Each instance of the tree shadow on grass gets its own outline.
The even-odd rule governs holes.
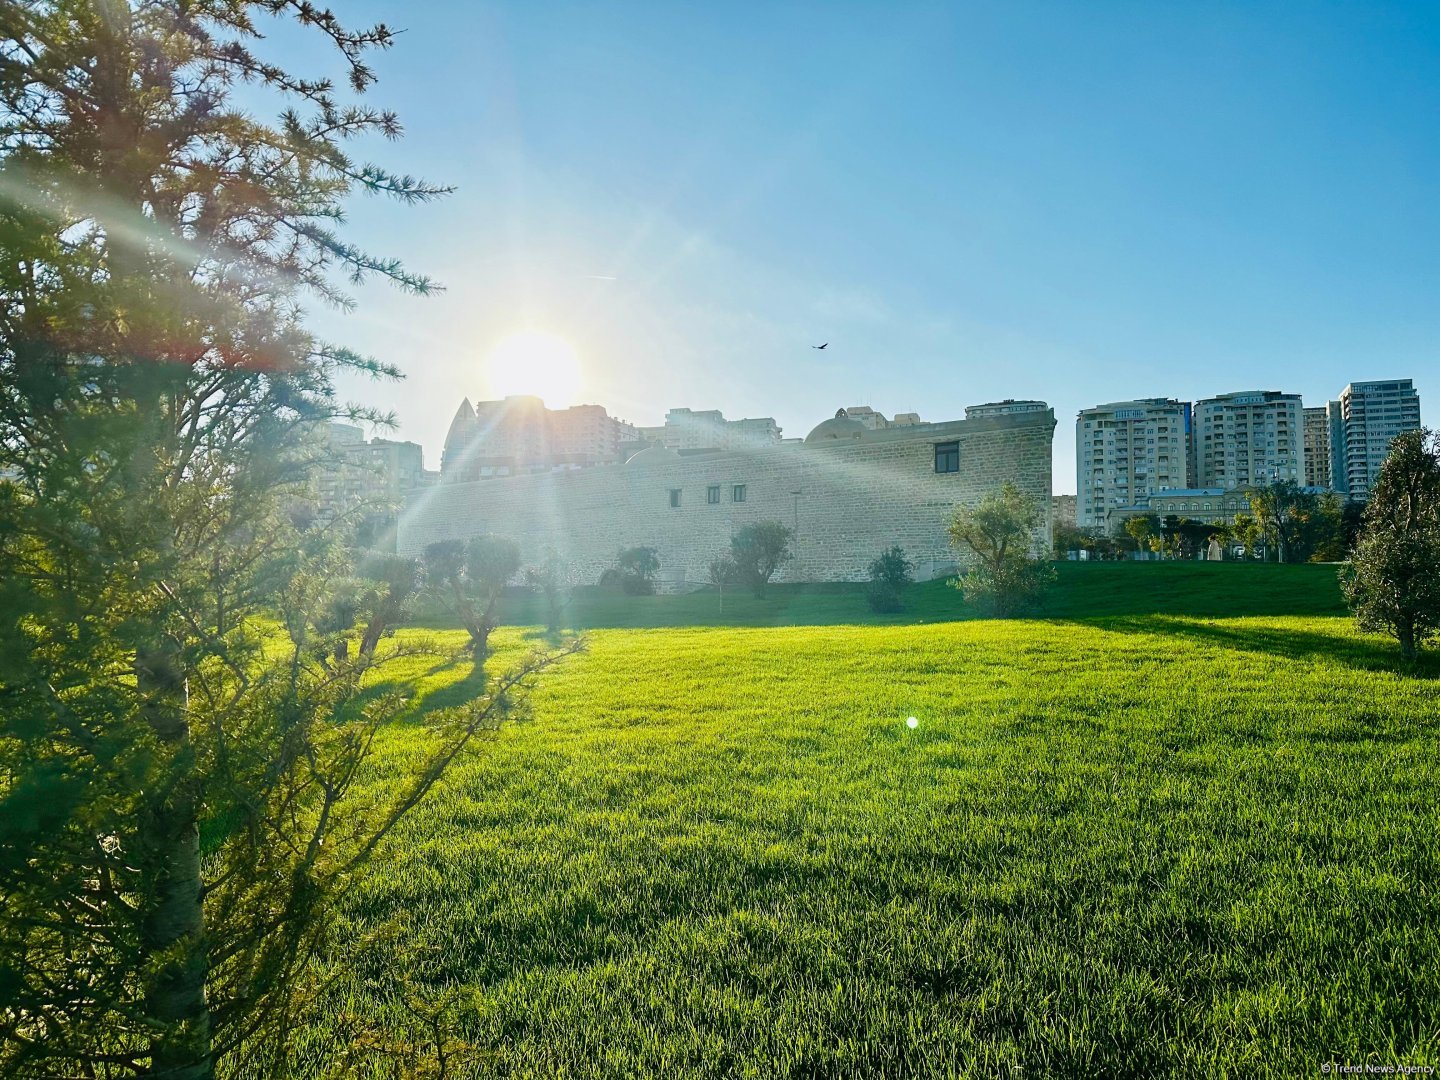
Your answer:
[[[469,666],[468,672],[461,678],[422,696],[416,703],[415,711],[417,716],[440,709],[450,708],[466,704],[485,693],[488,678],[484,663],[470,658],[463,658],[451,662],[443,667]]]
[[[1307,629],[1239,624],[1229,620],[1197,621],[1181,617],[1158,615],[1082,620],[1100,629],[1125,633],[1166,634],[1222,648],[1299,660],[1338,663],[1358,670],[1388,672],[1409,678],[1440,679],[1440,655],[1433,651],[1422,653],[1414,667],[1402,663],[1397,645],[1379,639]]]

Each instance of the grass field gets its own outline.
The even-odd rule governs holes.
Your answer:
[[[907,616],[876,621],[854,593],[795,590],[748,609],[725,600],[729,619],[801,625],[705,627],[707,595],[641,601],[678,629],[594,629],[589,651],[546,678],[530,722],[514,726],[457,769],[443,791],[413,817],[348,910],[350,932],[394,925],[394,946],[340,958],[335,1026],[312,1033],[311,1061],[333,1056],[345,1012],[377,1018],[416,1053],[426,1026],[399,1003],[402,980],[444,1014],[455,1076],[1318,1076],[1323,1062],[1416,1064],[1440,1062],[1440,744],[1440,668],[1399,676],[1392,644],[1356,634],[1339,610],[1333,567],[1099,565],[1068,567],[1046,621],[956,621],[953,595],[922,586]],[[418,707],[453,701],[474,685],[463,665],[428,672]],[[623,601],[598,597],[580,612],[593,627],[626,622]],[[415,751],[415,728],[398,727],[385,749],[393,766]],[[501,631],[506,650],[527,646],[526,631]]]
[[[1246,563],[1075,563],[1057,563],[1058,583],[1037,615],[1044,618],[1087,619],[1120,614],[1160,614],[1217,617],[1276,614],[1342,615],[1345,610],[1334,565],[1283,566]],[[868,610],[860,584],[774,585],[762,601],[742,590],[730,589],[722,599],[713,589],[681,596],[626,597],[590,588],[577,589],[566,613],[567,624],[582,628],[645,628],[698,625],[749,626],[854,624],[895,625],[973,618],[958,592],[942,579],[912,586],[906,595],[906,611],[881,617]],[[504,602],[506,622],[524,625],[543,622],[542,607],[531,594],[517,588]],[[434,625],[446,625],[442,613],[432,612],[428,621]]]

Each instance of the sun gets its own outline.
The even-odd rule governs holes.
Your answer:
[[[541,397],[550,408],[562,408],[576,403],[581,383],[580,361],[574,347],[561,336],[538,330],[523,330],[501,339],[490,351],[487,359],[490,390],[497,397],[526,394]]]

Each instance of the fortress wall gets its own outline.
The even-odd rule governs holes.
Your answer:
[[[658,548],[662,582],[706,582],[708,561],[728,550],[731,533],[749,522],[774,519],[797,530],[793,559],[781,568],[776,581],[863,580],[868,564],[884,549],[897,542],[916,563],[920,580],[951,573],[958,560],[947,541],[946,526],[956,504],[972,505],[1009,479],[1045,507],[1046,519],[1035,545],[1049,550],[1053,412],[935,424],[914,434],[892,429],[860,439],[729,451],[696,457],[662,456],[627,464],[436,486],[413,495],[399,519],[399,552],[418,556],[429,543],[490,533],[518,540],[527,563],[539,562],[551,548],[569,565],[575,583],[594,583],[622,548],[643,545]],[[959,442],[959,472],[937,474],[933,467],[936,442]],[[706,488],[721,485],[721,503],[707,504]],[[732,502],[734,484],[746,485],[746,501]],[[681,489],[681,506],[669,506],[670,489]]]

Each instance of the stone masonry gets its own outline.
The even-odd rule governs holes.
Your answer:
[[[958,560],[948,543],[946,527],[956,505],[972,505],[1008,480],[1045,507],[1044,525],[1035,536],[1036,551],[1050,550],[1053,410],[869,431],[855,420],[826,420],[803,443],[680,454],[654,446],[621,464],[434,486],[409,499],[399,521],[399,553],[418,556],[427,544],[489,533],[517,540],[528,563],[538,563],[550,549],[568,565],[574,583],[594,584],[622,548],[644,545],[659,549],[661,587],[676,588],[706,582],[709,560],[728,550],[731,533],[747,523],[774,519],[796,530],[792,560],[783,565],[775,580],[812,581],[861,580],[874,557],[893,544],[902,545],[922,580],[953,573]],[[936,472],[936,445],[958,443],[958,471]]]

